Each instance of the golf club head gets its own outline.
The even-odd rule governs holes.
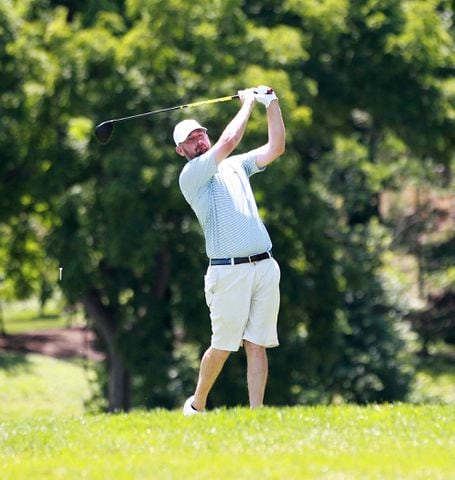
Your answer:
[[[113,132],[114,124],[112,121],[106,121],[96,126],[96,127],[94,132],[96,137],[100,143],[105,144],[109,141],[111,137]]]

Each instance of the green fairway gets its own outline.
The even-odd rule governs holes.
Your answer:
[[[360,479],[406,478],[413,479],[455,479],[455,414],[453,406],[426,406],[390,405],[362,407],[350,406],[320,407],[268,408],[253,412],[245,408],[217,410],[202,416],[184,418],[179,411],[170,412],[160,410],[117,415],[103,415],[59,418],[44,417],[3,420],[0,429],[0,463],[2,467],[2,479],[178,479],[295,479],[299,478]]]
[[[17,302],[9,304],[4,307],[3,318],[4,328],[8,334],[15,334],[38,330],[69,327],[69,325],[79,323],[83,320],[79,312],[74,312],[72,315],[66,312],[62,312],[56,301],[49,302],[49,306],[41,313],[37,299],[32,299],[26,302]]]
[[[65,361],[33,354],[15,354],[2,352],[0,358],[0,480],[45,479],[213,479],[321,479],[455,479],[455,410],[452,402],[445,405],[438,404],[437,397],[449,403],[453,398],[453,369],[439,362],[441,376],[433,376],[430,364],[420,373],[427,376],[425,382],[421,382],[415,396],[431,400],[432,405],[410,405],[404,404],[362,407],[353,406],[268,408],[253,412],[246,408],[214,410],[203,416],[186,418],[178,411],[135,411],[127,415],[89,415],[84,412],[84,401],[90,398],[90,373],[81,362]]]

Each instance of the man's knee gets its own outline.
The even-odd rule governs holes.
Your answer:
[[[210,357],[219,361],[225,361],[229,356],[231,352],[230,351],[218,349],[210,346],[206,352],[206,355]]]
[[[247,352],[247,353],[251,353],[255,354],[256,353],[261,353],[266,351],[265,347],[251,342],[247,340],[244,340],[244,347]]]

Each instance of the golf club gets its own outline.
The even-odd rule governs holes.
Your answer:
[[[113,119],[105,121],[96,126],[94,132],[96,137],[100,143],[104,144],[108,143],[112,136],[114,125],[114,123],[156,114],[181,109],[188,108],[215,103],[224,102],[239,98],[239,95],[232,95],[213,99],[196,102],[188,104],[165,108],[143,113],[120,118]]]

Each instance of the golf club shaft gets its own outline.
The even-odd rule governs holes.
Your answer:
[[[228,96],[207,100],[171,107],[156,110],[143,113],[120,118],[114,119],[109,120],[108,122],[118,122],[142,117],[156,114],[170,111],[175,110],[189,108],[210,104],[229,101],[234,99],[238,99],[240,95],[234,95]]]

